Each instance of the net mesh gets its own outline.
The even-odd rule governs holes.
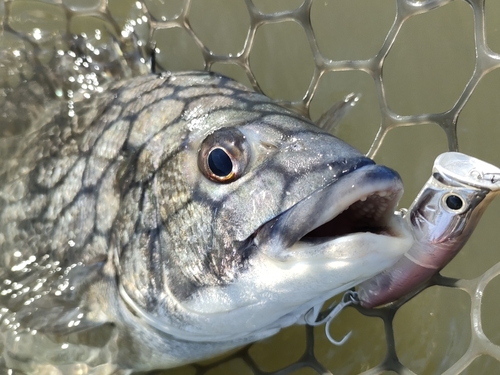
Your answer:
[[[45,103],[41,98],[46,91],[68,99],[68,110],[89,91],[105,88],[106,80],[143,74],[149,70],[148,61],[154,55],[155,71],[198,69],[214,70],[230,76],[273,98],[280,103],[314,119],[351,91],[361,94],[360,102],[336,131],[340,136],[385,164],[398,168],[399,159],[410,159],[406,169],[421,169],[420,177],[409,177],[409,203],[430,173],[431,161],[438,152],[458,149],[459,140],[469,153],[497,164],[495,149],[497,127],[492,124],[497,120],[495,93],[499,77],[493,71],[500,66],[500,54],[493,51],[497,46],[498,2],[479,0],[315,1],[281,1],[167,0],[124,1],[120,0],[49,0],[0,2],[0,14],[3,18],[0,46],[0,98],[3,134],[13,134],[29,127],[33,118],[3,100],[20,85],[27,85],[32,99],[43,111]],[[496,253],[494,227],[480,226],[475,240],[443,271],[455,277],[436,276],[429,287],[415,297],[382,309],[368,310],[358,307],[348,307],[331,326],[332,335],[341,337],[350,329],[355,333],[344,347],[334,347],[325,337],[324,329],[297,325],[284,330],[274,337],[254,344],[219,359],[160,372],[156,374],[366,374],[392,373],[403,374],[459,374],[496,373],[500,368],[500,328],[495,317],[500,263]],[[411,126],[415,130],[394,141],[390,136],[400,128]],[[64,71],[65,79],[53,79],[62,65],[72,67]],[[495,205],[482,221],[495,223]],[[446,141],[434,146],[433,139],[442,139],[444,133]],[[67,35],[74,36],[73,43],[68,43]],[[93,58],[80,59],[82,54]]]

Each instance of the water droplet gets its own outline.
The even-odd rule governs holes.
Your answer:
[[[34,28],[33,31],[33,38],[36,40],[40,40],[42,36],[41,30],[38,28]]]

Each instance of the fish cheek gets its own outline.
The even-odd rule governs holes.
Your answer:
[[[214,200],[211,196],[200,194],[198,188],[203,183],[214,184],[197,173],[198,181],[193,187],[190,182],[194,174],[192,170],[185,170],[190,159],[186,152],[180,152],[174,157],[157,173],[152,191],[158,202],[160,237],[160,245],[162,256],[168,264],[166,271],[169,286],[179,298],[186,298],[196,288],[211,285],[218,285],[232,279],[231,268],[235,258],[232,244],[225,231],[217,230],[214,223],[221,208],[221,201]]]

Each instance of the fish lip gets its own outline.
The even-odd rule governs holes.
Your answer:
[[[364,166],[345,175],[338,180],[324,186],[297,203],[286,211],[261,226],[255,234],[254,243],[263,251],[269,255],[282,260],[290,256],[294,248],[308,246],[313,247],[340,238],[364,232],[391,237],[402,237],[407,236],[407,232],[400,227],[399,220],[393,220],[396,208],[403,193],[403,185],[399,174],[395,171],[384,166],[373,164]],[[352,214],[359,213],[359,218],[345,218],[352,221],[352,230],[316,237],[307,237],[318,228],[326,225],[336,219],[342,224],[342,214],[350,209]],[[362,209],[369,208],[371,203],[374,209],[374,217],[370,218],[368,213],[364,215]],[[355,220],[366,221],[366,229],[361,225],[357,229]]]

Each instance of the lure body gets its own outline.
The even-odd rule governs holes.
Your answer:
[[[474,230],[487,206],[500,191],[500,181],[497,180],[500,175],[500,169],[478,159],[456,152],[449,152],[441,155],[435,161],[432,175],[414,201],[404,217],[414,236],[414,244],[395,265],[359,285],[357,291],[360,304],[364,307],[369,308],[380,306],[395,301],[417,289],[450,262],[465,244]]]

